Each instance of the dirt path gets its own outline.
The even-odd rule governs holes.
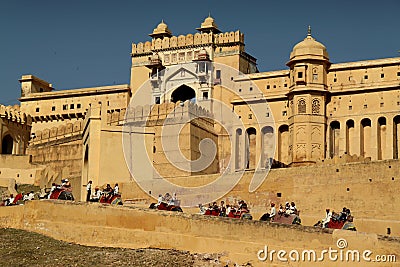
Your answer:
[[[145,249],[133,249],[90,247],[73,244],[57,240],[39,234],[21,230],[0,228],[0,265],[9,267],[18,266],[83,266],[105,266],[136,266],[140,267],[153,266],[161,267],[166,266],[176,267],[183,266],[239,266],[234,264],[222,263],[218,260],[218,255],[200,254],[191,254],[188,252],[173,250]]]

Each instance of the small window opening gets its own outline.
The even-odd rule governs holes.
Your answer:
[[[216,70],[216,79],[220,79],[221,77],[221,70]]]

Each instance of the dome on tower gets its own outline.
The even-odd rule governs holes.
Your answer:
[[[214,17],[213,19],[209,13],[209,16],[205,19],[203,23],[201,23],[201,27],[196,29],[201,32],[209,32],[218,33],[222,32],[218,29],[218,27],[215,22]]]
[[[152,34],[150,34],[148,35],[154,38],[161,37],[169,36],[168,37],[172,36],[172,33],[165,22],[162,20],[160,24],[154,29]]]
[[[311,30],[310,25],[308,29],[308,34],[306,38],[305,39],[294,46],[292,51],[290,54],[290,61],[296,60],[309,59],[318,59],[329,60],[329,56],[326,47],[322,44],[314,39],[311,35]]]

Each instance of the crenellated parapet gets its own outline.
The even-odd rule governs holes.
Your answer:
[[[18,105],[14,106],[8,106],[0,105],[0,117],[5,119],[16,123],[28,125],[30,126],[32,122],[31,116],[21,112]]]
[[[36,131],[33,136],[33,137],[30,142],[31,145],[34,145],[41,144],[61,139],[68,138],[74,136],[80,136],[82,133],[83,120],[79,120],[72,123],[71,122],[64,124],[60,125],[57,127],[48,128],[44,129],[41,131]]]
[[[225,46],[227,45],[244,44],[244,34],[239,31],[233,32],[234,31],[216,34],[211,32],[207,33],[199,33],[159,38],[155,38],[151,41],[135,43],[132,44],[132,56],[139,56],[148,54],[164,50],[169,50],[196,47],[207,45]]]
[[[171,124],[183,121],[191,121],[199,126],[212,131],[214,124],[212,118],[212,114],[204,108],[188,100],[184,102],[179,101],[176,103],[165,103],[153,105],[149,105],[130,107],[128,111],[124,110],[125,111],[114,112],[109,115],[108,116],[110,124],[121,124],[121,122],[116,123],[117,118],[121,120],[122,114],[127,113],[125,119],[124,123],[143,124],[150,126],[159,125],[165,123]]]
[[[371,157],[362,157],[364,156],[344,154],[342,156],[336,155],[331,158],[328,158],[315,162],[319,165],[345,164],[350,163],[366,163],[371,162]]]
[[[125,116],[126,112],[126,108],[122,109],[117,109],[107,110],[107,125],[120,125],[123,123]]]

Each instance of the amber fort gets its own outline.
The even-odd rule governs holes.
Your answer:
[[[218,200],[232,201],[245,198],[256,217],[265,212],[270,202],[281,203],[294,200],[300,209],[304,225],[311,225],[320,218],[327,207],[339,210],[344,206],[351,207],[358,229],[363,232],[383,235],[400,236],[400,216],[398,192],[400,188],[400,57],[338,63],[329,56],[329,47],[325,47],[310,27],[304,30],[304,36],[282,60],[288,68],[265,72],[258,69],[256,55],[250,55],[245,48],[245,34],[240,31],[224,32],[210,15],[187,35],[176,36],[163,20],[142,42],[132,44],[130,55],[132,64],[129,84],[58,90],[50,82],[30,74],[22,75],[19,81],[21,86],[20,105],[0,107],[0,184],[7,187],[14,179],[17,184],[34,184],[46,189],[63,178],[70,179],[76,200],[85,201],[85,186],[91,179],[96,186],[119,183],[124,201],[149,204],[154,201],[159,192],[155,189],[160,177],[183,187],[203,186],[215,180],[223,173],[229,176],[241,172],[241,179],[229,192],[220,192]],[[130,170],[123,141],[127,123],[134,125],[133,140],[144,139],[145,155],[136,154],[133,163],[144,167],[138,175]],[[203,139],[211,140],[215,145],[215,155],[205,168],[197,169],[191,162],[201,157],[199,146]],[[177,146],[168,151],[162,146],[163,129],[166,125],[181,127]],[[224,127],[213,119],[219,111],[216,102],[227,107],[238,118],[238,123],[225,122]],[[179,151],[189,163],[183,168],[177,167],[166,154]],[[254,191],[248,190],[253,174],[260,174],[266,177]],[[144,191],[136,182],[135,175],[148,177],[150,190]],[[140,94],[144,100],[133,104],[131,100]],[[152,167],[139,163],[144,158],[150,160]],[[368,236],[361,243],[374,244]],[[142,153],[133,146],[129,153]],[[311,236],[319,236],[317,232],[307,232]],[[217,227],[218,222],[213,220],[212,227]],[[185,217],[181,223],[190,224]]]

